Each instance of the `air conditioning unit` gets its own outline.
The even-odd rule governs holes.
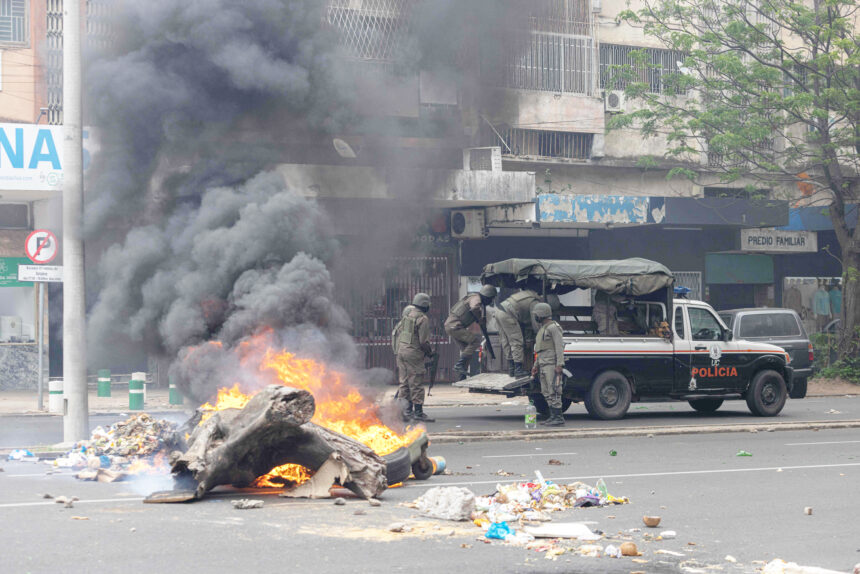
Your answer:
[[[625,95],[623,91],[619,90],[609,90],[604,93],[605,111],[615,113],[623,112],[625,105]]]
[[[451,211],[451,234],[454,239],[485,239],[485,214],[484,209],[460,209]]]
[[[468,148],[463,150],[463,169],[466,171],[485,171],[502,172],[502,160],[501,147],[496,146],[490,147],[482,147]]]

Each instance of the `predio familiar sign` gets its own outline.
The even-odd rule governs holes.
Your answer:
[[[779,252],[788,253],[817,252],[817,232],[803,231],[788,231],[769,228],[759,229],[741,229],[741,247],[742,251],[759,252]]]

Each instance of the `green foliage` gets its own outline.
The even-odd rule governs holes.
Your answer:
[[[847,356],[846,357],[821,370],[818,375],[823,378],[837,378],[860,385],[860,357],[856,356],[851,357]]]

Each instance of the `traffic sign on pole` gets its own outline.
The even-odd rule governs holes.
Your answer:
[[[55,235],[51,231],[42,229],[31,232],[25,242],[25,248],[26,254],[35,264],[45,264],[49,263],[55,258],[58,253],[58,241]]]

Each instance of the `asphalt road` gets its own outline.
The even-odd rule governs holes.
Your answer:
[[[860,396],[827,396],[788,401],[780,416],[763,418],[751,415],[744,401],[727,401],[717,412],[710,414],[698,413],[683,402],[635,403],[626,418],[618,421],[600,421],[589,418],[583,406],[579,404],[572,405],[566,414],[566,429],[629,429],[643,427],[668,427],[695,427],[705,425],[746,425],[758,423],[774,423],[778,424],[828,421],[860,421]],[[481,406],[464,406],[427,408],[426,412],[437,420],[427,425],[430,433],[462,433],[496,431],[523,431],[523,407],[501,397],[497,404]],[[47,445],[62,441],[62,418],[58,416],[4,415],[0,417],[0,447]],[[91,415],[90,426],[108,425],[128,417],[128,413],[107,415]],[[185,421],[185,414],[174,411],[150,414],[179,422]]]
[[[45,475],[46,467],[38,463],[4,462],[0,480],[0,554],[3,572],[241,572],[276,571],[325,572],[625,572],[754,572],[773,558],[849,572],[860,556],[855,524],[860,507],[860,442],[856,429],[627,437],[431,445],[431,454],[445,456],[452,474],[388,490],[379,509],[353,498],[343,507],[326,500],[300,501],[279,498],[271,493],[224,490],[200,502],[180,505],[142,505],[140,496],[165,485],[152,481],[104,484],[78,481],[68,474]],[[414,500],[428,488],[441,485],[465,486],[480,495],[493,493],[496,483],[530,479],[538,469],[547,478],[564,484],[578,480],[591,484],[602,476],[612,494],[630,497],[630,504],[600,508],[575,509],[553,515],[554,521],[587,521],[607,535],[601,546],[629,537],[639,545],[644,563],[627,558],[588,558],[566,553],[553,562],[536,552],[497,543],[483,544],[480,530],[469,525],[424,519],[400,503]],[[238,511],[228,501],[249,496],[265,500],[263,509]],[[71,510],[40,497],[44,493],[81,497]],[[643,535],[673,529],[679,534],[675,540],[649,541]],[[386,527],[394,521],[407,521],[415,530],[405,534],[389,533]],[[663,521],[657,530],[643,528],[643,514],[659,514]],[[739,448],[752,453],[750,457],[736,457]],[[549,459],[560,460],[563,465],[549,465]]]

